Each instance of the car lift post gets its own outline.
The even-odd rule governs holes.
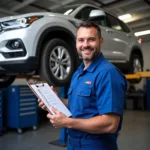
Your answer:
[[[66,128],[61,128],[60,131],[60,138],[59,139],[54,141],[50,141],[49,144],[58,145],[56,146],[66,147],[67,145],[67,143],[68,137],[66,132]],[[63,98],[67,98],[68,86],[66,85],[67,86],[60,87],[60,97]]]
[[[149,93],[150,89],[149,91],[150,87],[150,72],[138,72],[135,74],[129,74],[125,75],[128,80],[133,79],[147,78],[145,79],[146,81],[144,91],[145,91],[146,101],[144,103],[144,108],[149,109],[150,109],[150,91]]]

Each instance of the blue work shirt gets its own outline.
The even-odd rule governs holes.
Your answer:
[[[121,117],[119,126],[117,132],[113,134],[109,133],[110,134],[92,134],[73,129],[67,129],[67,130],[69,137],[77,139],[97,139],[104,144],[104,147],[108,145],[114,145],[116,144],[117,136],[118,131],[121,129],[124,106],[125,95],[127,86],[127,81],[124,75],[113,65],[107,61],[104,57],[102,53],[84,70],[83,71],[84,66],[83,62],[78,69],[73,75],[70,87],[68,91],[68,107],[72,114],[72,118],[83,118],[83,119],[105,114],[112,113],[117,114]],[[115,148],[112,150],[116,150]]]

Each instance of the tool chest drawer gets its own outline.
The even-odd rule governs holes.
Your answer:
[[[22,132],[22,128],[24,128],[28,127],[33,126],[34,129],[36,129],[37,123],[37,108],[38,104],[37,102],[37,98],[28,86],[10,86],[5,91],[6,109],[6,123],[7,127],[12,128],[17,128],[18,130],[18,132]]]
[[[2,132],[3,128],[3,102],[2,95],[2,91],[0,89],[0,134]]]

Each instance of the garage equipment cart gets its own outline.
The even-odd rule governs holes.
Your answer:
[[[2,99],[3,101],[2,96],[2,91],[0,89],[0,136],[2,134],[3,126],[3,108],[2,110],[3,106]]]
[[[5,107],[6,107],[5,109],[6,127],[11,128],[16,128],[18,132],[18,133],[22,133],[22,129],[24,128],[31,127],[35,130],[37,129],[37,105],[38,107],[37,99],[33,92],[32,92],[28,86],[18,86],[14,85],[9,87],[4,91]]]

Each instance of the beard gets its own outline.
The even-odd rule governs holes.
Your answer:
[[[87,47],[83,49],[79,49],[78,52],[80,56],[81,56],[84,61],[93,61],[100,53],[100,47],[98,48]],[[82,51],[86,51],[86,50],[90,51],[94,51],[94,53],[90,56],[87,57],[82,55]]]

